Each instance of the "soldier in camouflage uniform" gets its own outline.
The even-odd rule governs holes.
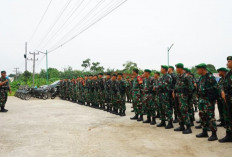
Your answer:
[[[103,73],[99,73],[98,76],[98,81],[97,79],[98,85],[98,100],[97,100],[100,107],[100,110],[105,110],[105,103],[104,105],[105,99],[104,101],[105,97],[104,99],[105,94],[104,96],[104,89],[105,91],[104,86],[104,79],[101,77],[103,77]]]
[[[221,68],[217,69],[218,72],[220,77],[221,77],[219,81],[218,82],[218,86],[219,96],[217,100],[218,109],[219,113],[219,118],[220,116],[221,123],[218,125],[217,126],[221,127],[225,126],[225,122],[224,118],[223,107],[224,107],[226,102],[225,101],[222,97],[221,94],[221,90],[223,87],[224,80],[226,75],[228,71],[226,68]]]
[[[208,139],[208,141],[213,141],[218,139],[216,133],[217,129],[215,117],[214,108],[215,108],[215,104],[214,95],[212,95],[217,93],[217,83],[215,77],[206,70],[206,64],[203,63],[196,66],[197,70],[197,73],[201,76],[199,80],[198,87],[199,103],[199,115],[201,119],[202,123],[201,124],[203,128],[203,132],[195,136],[199,138],[206,137],[208,137],[208,132],[207,134],[208,126],[212,132],[211,138],[210,136]]]
[[[106,74],[106,79],[104,83],[105,85],[105,102],[107,107],[106,111],[108,112],[112,112],[111,107],[111,100],[112,102],[111,97],[112,96],[111,93],[112,95],[111,91],[112,82],[111,78],[111,74],[109,73]]]
[[[111,113],[116,114],[118,113],[118,103],[117,100],[118,102],[118,97],[117,93],[118,95],[117,90],[118,92],[117,86],[117,82],[116,78],[117,80],[117,75],[115,74],[113,74],[111,80],[112,80],[111,89],[111,97],[112,95],[111,99],[112,97],[111,101],[112,99]]]
[[[126,82],[123,78],[123,74],[122,73],[118,73],[117,78],[117,92],[118,98],[117,102],[119,107],[118,106],[119,110],[119,113],[116,115],[125,116],[127,115],[125,113],[126,109],[126,102],[125,104],[126,100]]]
[[[172,85],[171,89],[172,87],[172,91],[174,91],[175,83],[176,85],[177,76],[174,72],[174,67],[173,66],[169,66],[168,70],[168,74],[172,77]],[[177,103],[175,99],[176,98],[171,97],[171,104],[174,111],[174,119],[173,123],[178,123],[177,114],[177,106],[178,108]]]
[[[164,65],[162,65],[161,68],[161,73],[164,75],[160,78],[158,86],[159,97],[160,95],[159,99],[161,107],[161,111],[160,115],[161,123],[156,126],[159,127],[166,127],[164,128],[169,129],[173,128],[173,122],[172,124],[173,118],[172,119],[173,111],[171,103],[172,81],[172,77],[167,73],[168,69],[168,66]],[[168,125],[166,126],[165,120],[167,119],[168,121]]]
[[[98,80],[97,76],[99,75],[94,75],[93,77],[92,84],[93,92],[92,107],[97,108],[99,108],[98,99],[98,83],[97,78]]]
[[[129,119],[134,120],[144,121],[143,120],[143,113],[141,111],[142,106],[141,105],[141,100],[142,96],[141,98],[142,93],[141,93],[143,81],[141,77],[138,74],[139,70],[138,69],[134,69],[133,72],[133,80],[132,84],[133,82],[132,89],[132,100],[134,112],[135,112],[135,116]],[[140,118],[137,117],[140,115]]]
[[[176,131],[182,131],[184,135],[185,134],[189,134],[192,133],[190,122],[189,107],[189,98],[190,92],[191,94],[194,89],[194,86],[192,81],[190,77],[188,77],[184,70],[184,66],[182,63],[178,63],[177,65],[176,63],[176,70],[178,74],[176,83],[174,88],[173,97],[175,97],[177,104],[177,108],[178,120],[180,125],[181,126],[173,130]],[[186,130],[184,126],[185,125],[187,126]]]
[[[5,109],[5,105],[7,101],[8,94],[8,90],[9,91],[11,95],[11,90],[8,80],[6,76],[6,71],[1,71],[0,86],[0,106],[1,108],[0,112],[6,112],[9,110]]]
[[[160,71],[159,73],[158,71],[154,73],[153,84],[152,100],[154,104],[154,111],[158,114],[153,114],[156,116],[154,117],[153,118],[150,124],[153,125],[157,124],[156,123],[156,119],[154,118],[160,118],[160,114],[161,110],[159,103],[159,98],[158,87],[159,83]]]
[[[131,86],[130,77],[128,76],[125,78],[127,79],[126,82],[126,92],[127,102],[131,103],[131,93],[130,95],[131,91]]]
[[[223,107],[224,113],[225,124],[226,130],[226,136],[218,141],[222,143],[228,142],[232,142],[232,56],[228,56],[227,59],[227,66],[230,70],[226,75],[224,81],[223,80],[223,85],[221,91],[221,95],[223,99],[224,99],[226,103]]]

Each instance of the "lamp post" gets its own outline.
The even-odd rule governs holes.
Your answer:
[[[46,52],[39,51],[37,50],[39,53],[42,53],[46,55],[46,82],[48,86],[48,53],[46,49]]]
[[[171,45],[171,46],[167,48],[167,61],[169,67],[169,53],[174,44]]]

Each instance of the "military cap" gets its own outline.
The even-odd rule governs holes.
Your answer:
[[[134,70],[133,68],[133,72],[136,72],[138,75],[139,71],[136,67]]]
[[[168,70],[168,66],[166,65],[161,65],[161,69],[162,68],[166,70]]]
[[[223,67],[216,70],[219,72],[220,71],[228,72],[228,69],[227,69]]]
[[[170,66],[168,67],[174,70],[174,67],[172,66]]]
[[[114,73],[112,76],[116,76],[118,75]]]
[[[232,60],[232,56],[228,56],[227,59],[228,60]]]
[[[178,68],[182,68],[183,70],[184,66],[183,63],[179,63],[175,65],[177,69]]]
[[[154,73],[160,75],[160,72],[157,71]]]
[[[5,71],[1,71],[1,74],[5,74],[7,72]]]
[[[98,75],[103,75],[103,73],[99,73]]]
[[[195,66],[197,68],[202,68],[206,69],[207,67],[205,63],[202,63]]]
[[[123,76],[123,73],[119,72],[121,73],[116,74],[119,75]]]
[[[147,69],[145,69],[144,72],[152,73],[151,72],[151,70]]]

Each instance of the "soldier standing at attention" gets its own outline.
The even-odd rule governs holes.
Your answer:
[[[149,124],[154,125],[156,124],[156,119],[154,118],[160,118],[160,114],[161,110],[162,107],[160,106],[159,99],[158,86],[159,82],[160,72],[155,72],[153,82],[153,87],[152,100],[153,98],[154,107],[155,109],[153,110],[157,112],[155,113],[157,113],[155,117],[152,117],[152,122]]]
[[[196,137],[201,138],[208,137],[208,132],[207,134],[208,126],[212,132],[211,138],[210,136],[208,139],[208,141],[214,141],[218,139],[216,133],[217,129],[215,117],[214,108],[215,108],[214,104],[214,100],[212,100],[214,97],[213,93],[216,93],[217,85],[217,83],[215,77],[206,70],[206,64],[203,63],[196,66],[197,70],[197,73],[202,76],[199,79],[198,87],[199,103],[199,115],[201,119],[202,123],[201,124],[203,128],[203,132],[197,135],[196,136]]]
[[[175,83],[176,85],[177,76],[174,72],[174,67],[173,66],[169,66],[168,70],[168,74],[172,77],[172,88],[171,86],[172,90],[173,91],[174,91]],[[171,97],[171,104],[174,111],[174,119],[173,123],[178,123],[177,114],[177,105],[175,99],[176,98]]]
[[[127,79],[126,84],[126,95],[128,104],[130,102],[131,102],[130,92],[131,88],[130,85],[131,85],[130,81],[130,77],[128,76],[125,78]]]
[[[162,106],[161,115],[160,114],[161,123],[156,126],[159,127],[165,127],[165,129],[169,129],[173,128],[173,122],[172,124],[173,118],[172,119],[173,111],[172,106],[170,100],[171,100],[172,84],[172,77],[167,73],[168,69],[168,66],[164,65],[162,65],[161,68],[161,72],[163,75],[160,79],[158,86],[158,90],[160,98],[159,98],[161,106]],[[165,119],[169,120],[168,121],[168,125],[166,127]]]
[[[104,81],[102,77],[103,77],[103,73],[99,73],[98,76],[98,81],[97,79],[98,83],[98,103],[100,107],[100,110],[104,110],[105,109],[104,100],[104,89],[105,91],[104,86]]]
[[[141,101],[141,94],[143,93],[141,93],[143,81],[141,77],[138,75],[139,71],[138,69],[133,69],[133,79],[134,77],[132,84],[133,82],[132,89],[132,101],[134,109],[135,115],[135,116],[129,119],[134,120],[138,120],[138,115],[140,115],[140,119],[141,121],[143,120],[143,116],[141,112],[141,103],[140,105]]]
[[[6,77],[6,71],[1,71],[0,86],[0,106],[1,108],[0,112],[6,112],[9,110],[5,109],[5,105],[7,101],[8,94],[8,90],[11,95],[11,89],[7,78]]]
[[[182,63],[178,63],[177,65],[176,63],[176,70],[178,74],[177,80],[175,86],[173,94],[173,96],[176,100],[177,104],[177,111],[180,127],[179,127],[173,130],[175,131],[182,131],[183,134],[188,134],[192,133],[190,122],[189,107],[189,93],[192,93],[194,86],[191,79],[187,75],[184,71],[184,66]],[[184,125],[186,125],[187,128],[185,129]]]
[[[118,113],[118,107],[117,96],[118,96],[117,93],[118,95],[117,90],[117,75],[115,74],[113,74],[111,79],[112,81],[111,88],[112,100],[111,113],[116,114]]]
[[[111,100],[112,102],[111,97],[111,84],[112,86],[111,74],[109,73],[106,74],[105,87],[105,102],[107,107],[106,111],[109,112],[111,112]]]
[[[126,100],[126,82],[123,78],[123,74],[122,73],[118,73],[117,78],[117,86],[118,92],[117,90],[118,94],[117,93],[118,97],[118,101],[117,101],[119,105],[119,110],[120,112],[116,115],[125,116],[127,115],[125,113],[126,109],[126,102],[125,104]]]
[[[226,104],[223,109],[225,117],[224,116],[226,127],[226,136],[218,141],[222,143],[228,142],[232,142],[232,56],[228,56],[227,59],[227,66],[230,70],[226,75],[224,80],[221,95],[224,100],[225,100]]]
[[[221,90],[219,90],[223,88],[223,86],[224,80],[226,75],[228,71],[226,68],[221,68],[217,69],[218,72],[220,77],[221,77],[219,81],[218,82],[219,98],[218,96],[217,103],[218,107],[219,115],[221,122],[219,125],[216,126],[222,127],[225,126],[224,113],[223,114],[224,109],[223,108],[225,105],[225,101],[221,96]]]

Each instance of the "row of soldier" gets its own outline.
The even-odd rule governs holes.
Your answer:
[[[165,129],[169,129],[173,128],[173,123],[179,123],[179,127],[174,129],[174,131],[182,131],[183,134],[188,134],[192,133],[191,126],[194,126],[194,106],[199,108],[200,126],[196,126],[197,129],[202,128],[202,132],[195,137],[202,138],[207,137],[209,141],[213,141],[217,140],[217,128],[215,116],[215,105],[217,101],[221,123],[219,126],[226,126],[226,136],[218,142],[232,142],[232,138],[231,134],[232,130],[232,113],[231,109],[232,85],[232,73],[225,68],[218,69],[219,75],[222,77],[218,83],[213,75],[207,70],[207,66],[203,63],[196,66],[197,72],[200,76],[197,82],[194,76],[181,62],[175,65],[177,74],[174,73],[174,67],[170,66],[162,65],[160,72],[155,72],[154,77],[151,77],[151,70],[146,69],[142,75],[139,75],[139,70],[134,68],[132,77],[130,78],[123,79],[123,74],[121,73],[111,75],[108,72],[103,80],[103,74],[85,76],[84,78],[80,77],[77,79],[61,81],[61,97],[65,99],[70,99],[86,105],[101,109],[118,115],[125,116],[126,104],[125,106],[126,96],[129,103],[132,99],[133,112],[135,112],[135,116],[130,119],[132,120],[143,121],[143,123],[149,123],[152,125],[156,125],[156,118],[159,118],[161,122],[156,127],[165,127]],[[228,57],[228,68],[232,69],[231,61],[232,57]],[[212,131],[212,135],[208,138],[208,130]],[[148,116],[146,120],[143,119],[144,115]],[[226,79],[230,81],[225,81]]]

